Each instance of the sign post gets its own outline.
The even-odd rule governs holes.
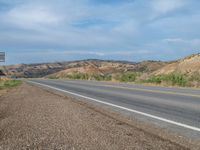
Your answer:
[[[5,62],[5,52],[0,52],[0,62]]]
[[[0,52],[0,62],[5,62],[5,52]],[[0,72],[0,81],[1,79],[1,78],[5,77],[5,75],[1,69]]]

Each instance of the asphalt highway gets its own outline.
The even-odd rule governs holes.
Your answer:
[[[28,80],[29,83],[65,93],[82,99],[108,106],[114,109],[118,109],[124,112],[128,112],[138,118],[147,121],[154,123],[163,127],[171,129],[180,133],[195,137],[200,137],[200,90],[196,89],[184,88],[168,88],[162,87],[148,86],[129,84],[112,83],[91,81],[57,80],[36,79],[34,80]]]

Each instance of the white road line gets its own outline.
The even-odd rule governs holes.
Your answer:
[[[31,83],[40,85],[46,87],[59,91],[73,95],[79,97],[91,100],[92,101],[93,101],[103,104],[114,107],[125,110],[131,112],[142,115],[148,117],[158,120],[172,124],[178,126],[189,129],[200,132],[200,128],[199,128],[185,124],[174,121],[160,117],[149,114],[143,112],[128,108],[114,104],[106,102],[93,98],[85,96],[72,92],[61,89],[55,87],[40,83],[32,81],[27,81]]]

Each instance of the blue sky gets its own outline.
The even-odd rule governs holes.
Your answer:
[[[191,54],[200,52],[200,0],[0,0],[0,51],[6,51],[6,64],[48,62],[63,61],[94,58],[101,59],[126,60],[131,61],[154,60],[174,60]]]

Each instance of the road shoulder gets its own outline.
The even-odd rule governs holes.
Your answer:
[[[40,149],[44,148],[49,149],[122,149],[189,149],[198,149],[198,143],[168,132],[164,130],[147,125],[132,118],[127,118],[117,113],[110,110],[101,108],[78,100],[60,93],[50,91],[26,84],[24,84],[17,88],[9,90],[0,96],[0,149],[21,149],[25,148],[34,149]]]

